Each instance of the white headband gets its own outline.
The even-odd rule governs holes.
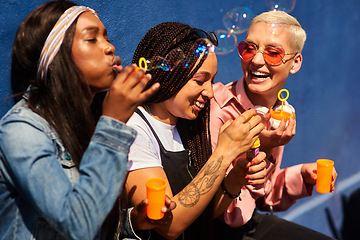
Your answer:
[[[65,11],[60,17],[48,36],[45,42],[40,56],[37,74],[42,81],[46,81],[46,78],[49,66],[58,52],[63,42],[64,37],[67,30],[75,20],[80,14],[86,11],[93,13],[96,16],[98,16],[96,12],[92,9],[84,6],[73,6]]]

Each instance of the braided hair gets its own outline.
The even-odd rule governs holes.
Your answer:
[[[138,63],[140,58],[150,59],[157,56],[165,57],[172,49],[179,48],[187,55],[190,51],[196,40],[187,37],[195,30],[188,25],[176,22],[165,22],[155,26],[148,31],[140,42],[135,52],[133,59],[133,63]],[[179,118],[177,122],[177,128],[184,144],[191,152],[191,157],[195,169],[199,172],[210,156],[212,152],[210,140],[209,123],[209,116],[210,104],[208,100],[204,109],[199,114],[195,120],[191,120]],[[160,89],[156,94],[145,103],[157,103],[165,101],[173,96],[189,81],[201,66],[206,59],[206,55],[200,59],[199,63],[195,66],[197,61],[193,61],[189,66],[185,68],[180,64],[176,66],[170,71],[165,71],[161,69],[153,69],[148,72],[153,76],[146,88],[147,89],[156,82],[160,82]]]

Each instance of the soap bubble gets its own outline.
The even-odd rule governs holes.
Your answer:
[[[183,67],[187,67],[193,64],[193,62],[195,62],[200,58],[206,55],[210,52],[214,52],[215,51],[215,47],[214,46],[210,41],[209,39],[199,38],[201,39],[196,40],[194,44],[191,48],[185,59],[182,62]]]
[[[237,42],[237,38],[235,34],[230,33],[229,31],[223,30],[216,30],[215,32],[218,37],[219,44],[215,51],[217,54],[224,55],[234,51],[236,47]]]
[[[231,10],[224,15],[223,19],[223,23],[226,29],[232,33],[236,34],[240,34],[246,31],[250,25],[251,21],[255,15],[250,8],[246,7],[239,7]]]
[[[293,10],[295,6],[296,0],[266,0],[266,2],[268,6],[271,10],[275,10],[275,11],[279,10],[280,11],[284,11],[288,13],[289,13]]]
[[[179,48],[172,49],[165,57],[166,58],[159,56],[155,56],[149,60],[148,60],[143,57],[140,58],[138,66],[148,71],[159,68],[165,71],[172,71],[176,66],[181,65],[185,68],[191,65],[195,62],[200,58],[206,55],[210,52],[215,52],[215,47],[209,39],[205,38],[198,38],[195,42],[186,56],[183,51]]]

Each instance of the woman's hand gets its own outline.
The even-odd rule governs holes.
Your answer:
[[[157,82],[145,91],[143,91],[147,84],[151,78],[151,74],[145,74],[145,70],[138,68],[135,64],[131,64],[133,65],[128,66],[122,71],[120,72],[112,84],[104,100],[103,105],[103,110],[102,114],[116,119],[125,123],[127,122],[134,112],[137,106],[141,104],[149,98],[156,93],[160,86]]]
[[[222,154],[227,161],[229,161],[229,164],[240,155],[246,152],[253,144],[258,137],[260,133],[263,129],[264,125],[261,121],[261,116],[255,116],[256,111],[252,109],[246,111],[236,119],[227,121],[220,129],[218,144],[215,151],[222,151]]]
[[[301,169],[301,173],[306,184],[314,185],[316,184],[317,176],[317,167],[316,163],[308,163],[303,165]],[[337,173],[335,167],[333,169],[331,185],[330,190],[330,192],[335,191],[335,184],[337,176]]]
[[[172,220],[172,212],[176,207],[176,202],[172,201],[167,195],[165,201],[165,205],[162,209],[163,214],[164,212],[164,217],[158,220],[152,220],[148,218],[146,214],[146,210],[148,203],[148,199],[146,199],[142,201],[133,208],[130,214],[131,221],[132,225],[135,230],[145,230],[152,229],[158,226],[166,224],[170,221]]]
[[[260,137],[261,146],[261,150],[265,151],[268,157],[272,152],[273,148],[287,144],[294,137],[296,133],[296,120],[295,120],[291,118],[290,119],[286,127],[286,122],[282,121],[277,129],[273,130],[268,127],[261,132]]]
[[[266,178],[267,174],[267,164],[265,160],[266,155],[264,152],[260,151],[258,155],[254,158],[251,160],[249,168],[248,166],[247,174],[244,179],[247,179],[248,184],[255,185],[259,185],[265,183]]]
[[[263,184],[266,178],[267,172],[266,166],[267,166],[265,159],[266,155],[264,152],[260,152],[250,163],[246,158],[239,158],[236,162],[234,166],[230,171],[227,176],[227,182],[231,182],[231,185],[238,185],[237,189],[232,192],[238,192],[243,186],[248,185],[256,185]]]

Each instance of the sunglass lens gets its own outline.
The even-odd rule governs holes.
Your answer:
[[[282,60],[285,55],[285,53],[283,49],[278,47],[267,47],[266,49],[265,47],[264,53],[263,53],[265,61],[272,65],[278,65],[280,64]]]
[[[248,60],[252,58],[253,58],[256,53],[256,47],[252,45],[245,42],[246,41],[241,41],[238,45],[238,52],[240,56],[243,60]]]
[[[218,45],[218,39],[215,32],[211,31],[209,31],[208,34],[211,41],[214,45],[216,48]]]
[[[195,29],[195,32],[197,36],[201,38],[210,40],[213,45],[217,47],[218,45],[218,40],[216,35],[215,32],[212,31],[206,32],[204,30],[200,29]]]

